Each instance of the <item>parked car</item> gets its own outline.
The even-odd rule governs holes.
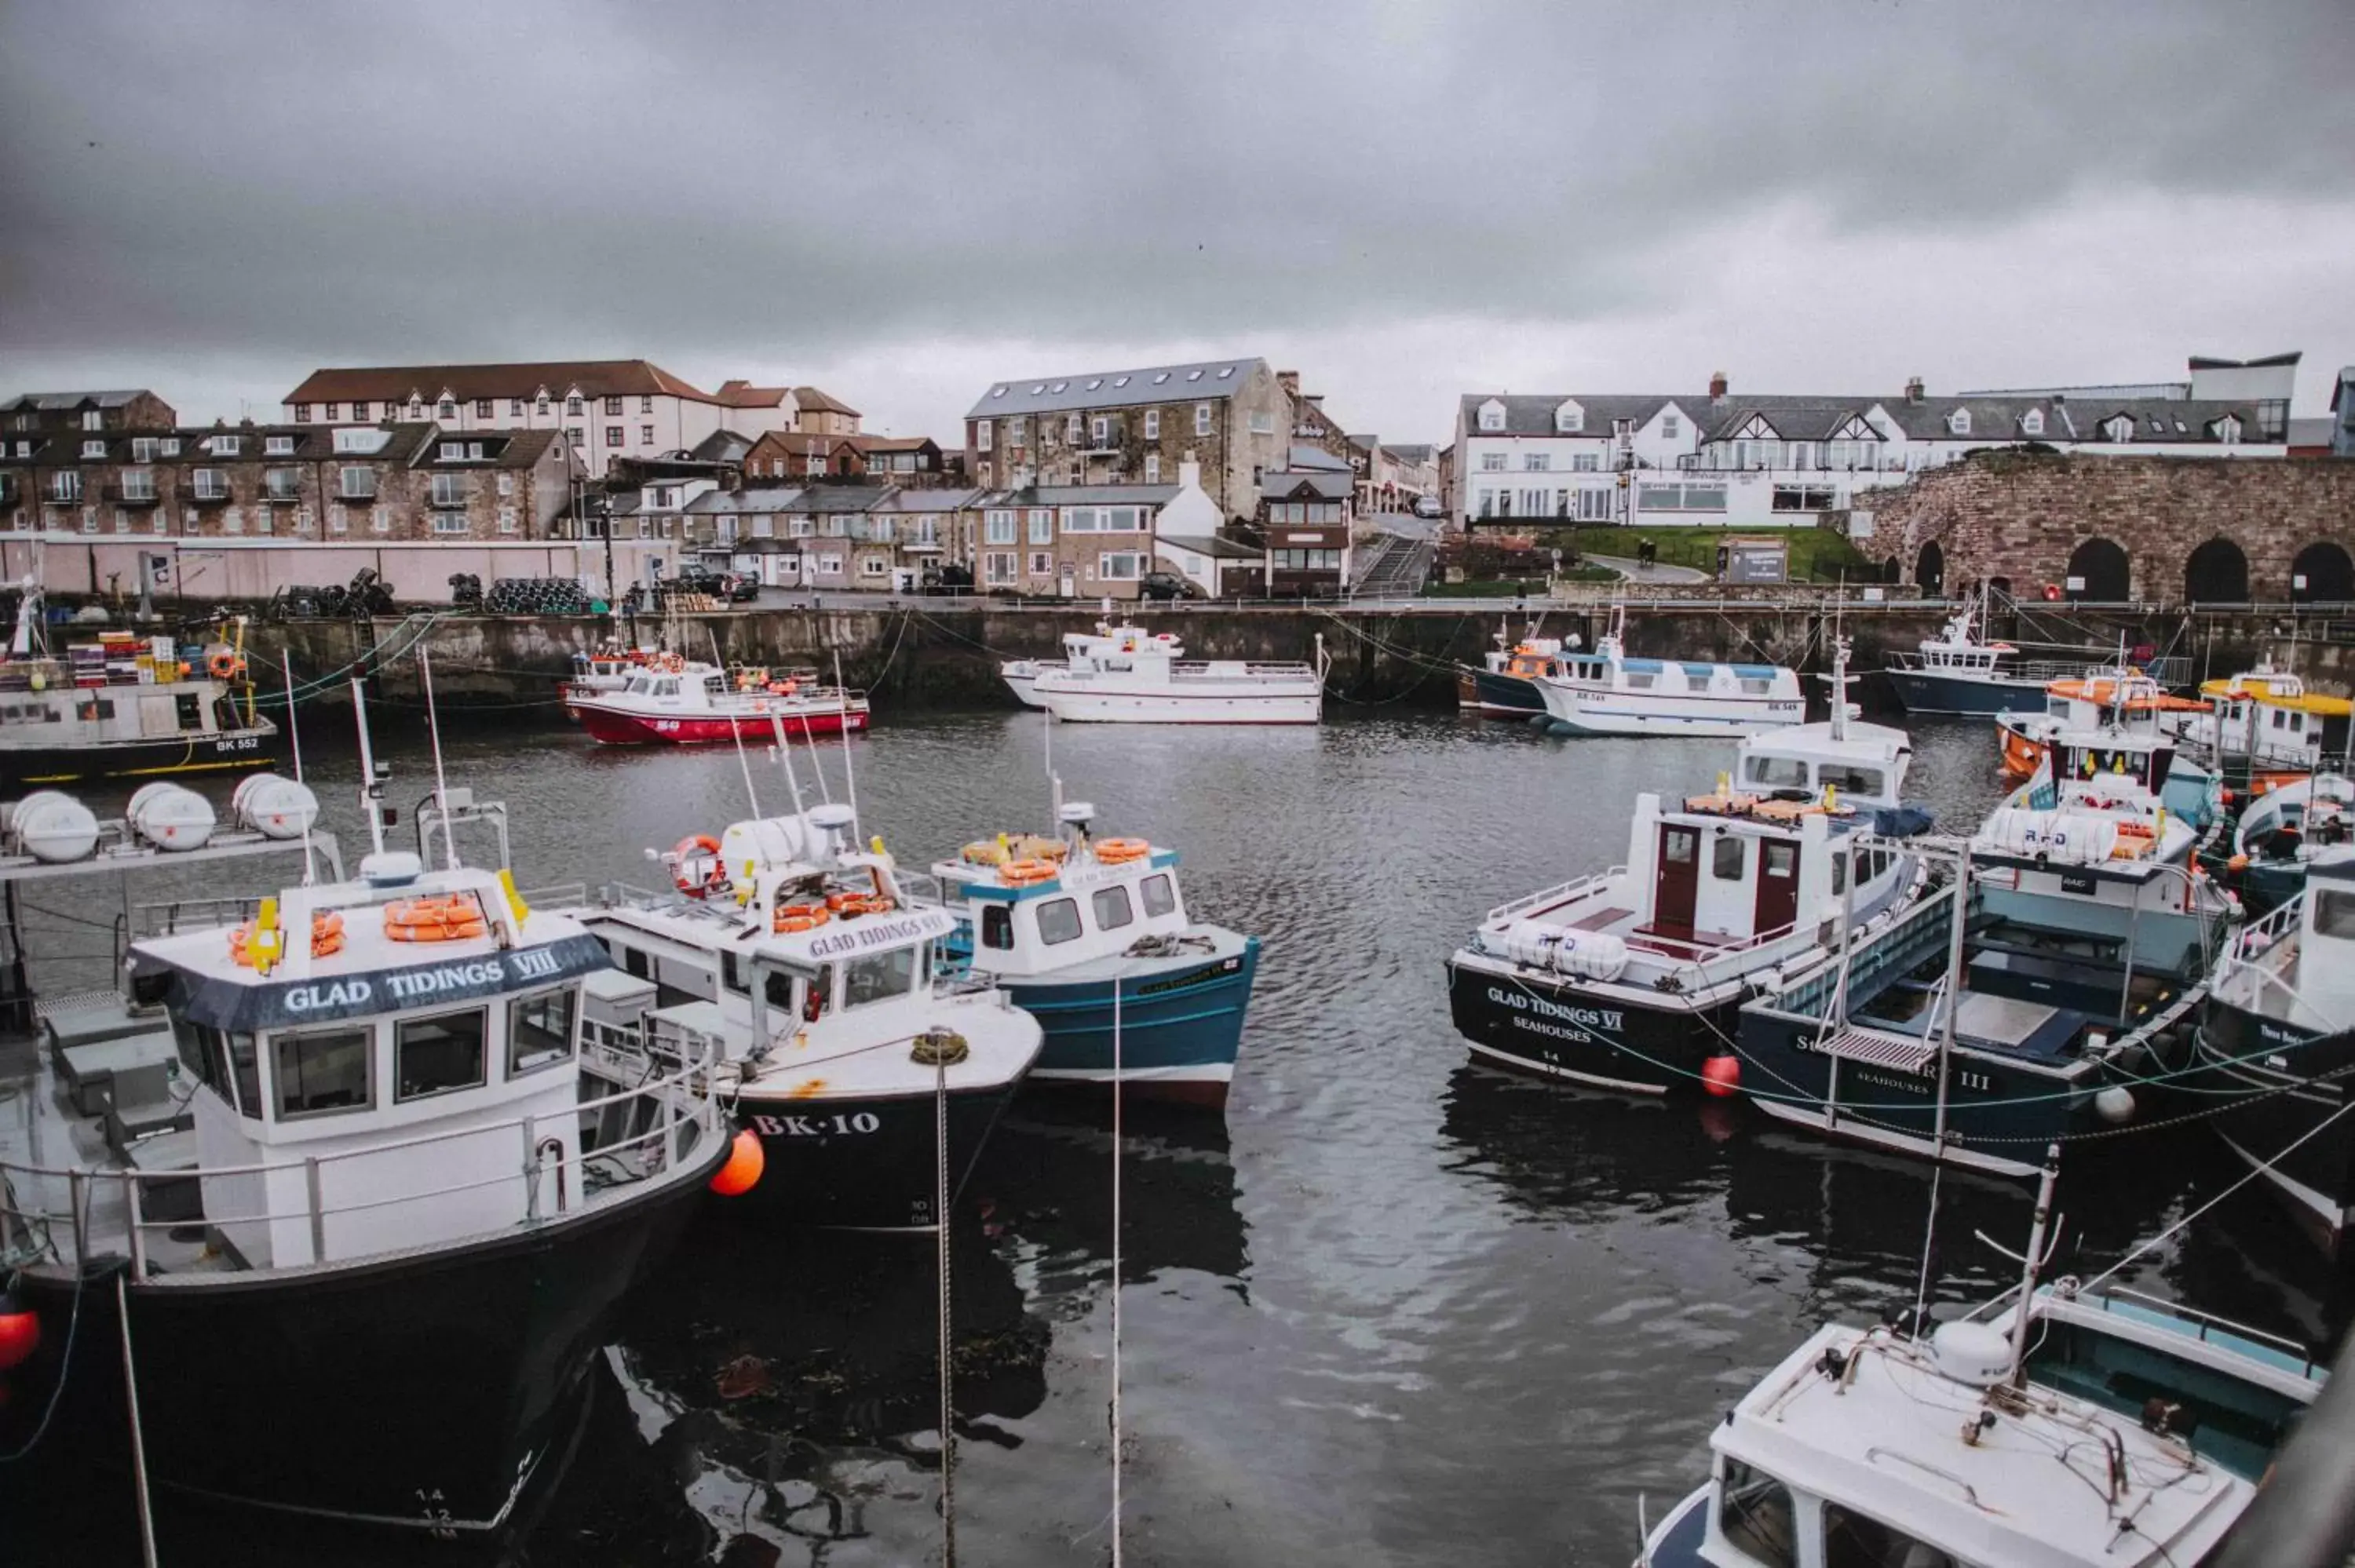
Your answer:
[[[1163,601],[1203,597],[1203,590],[1190,579],[1179,574],[1165,570],[1145,572],[1139,582],[1139,598],[1146,599]]]
[[[974,585],[973,573],[969,567],[954,563],[925,569],[921,579],[921,591],[927,595],[950,595],[972,592]]]
[[[758,600],[762,586],[759,577],[752,573],[730,573],[722,580],[725,586],[725,598],[730,602],[740,603]]]
[[[1415,517],[1426,519],[1438,519],[1444,515],[1444,508],[1438,498],[1427,495],[1417,498],[1412,509]]]

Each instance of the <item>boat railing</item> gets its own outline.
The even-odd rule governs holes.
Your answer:
[[[584,881],[553,885],[527,889],[519,889],[517,895],[527,906],[538,908],[572,908],[581,906],[588,901],[589,886]]]
[[[1583,896],[1614,879],[1625,875],[1627,868],[1623,864],[1535,892],[1489,910],[1483,924],[1507,918],[1541,907],[1551,907]]]
[[[184,927],[197,930],[235,927],[258,917],[261,895],[241,895],[180,899],[134,906],[131,913],[131,933],[133,941],[176,935]]]
[[[2287,940],[2300,927],[2305,901],[2302,894],[2283,903],[2263,916],[2226,934],[2229,947],[2217,967],[2211,991],[2222,997],[2241,975],[2247,975],[2254,993],[2250,1001],[2261,1006],[2265,991],[2278,991],[2296,1010],[2303,1010],[2310,1016],[2328,1016],[2314,1011],[2283,972],[2296,949]]]
[[[1954,885],[1950,883],[1928,892],[1881,930],[1852,932],[1844,961],[1841,948],[1834,948],[1787,988],[1758,1002],[1759,1011],[1796,1018],[1820,1021],[1844,978],[1849,996],[1891,968],[1910,969],[1929,952],[1923,939],[1934,932],[1942,944],[1950,927]]]
[[[2225,1334],[2272,1349],[2300,1362],[2301,1374],[2310,1381],[2320,1381],[2328,1369],[2306,1344],[2174,1301],[2123,1287],[2110,1286],[2088,1296],[2055,1289],[2067,1299],[2097,1305],[2102,1311],[2115,1311],[2121,1300],[2131,1304],[2137,1309],[2181,1320],[2198,1340],[2206,1343],[2213,1334]]]
[[[188,1285],[219,1274],[218,1267],[174,1271],[153,1266],[156,1234],[171,1239],[192,1223],[186,1215],[149,1219],[147,1199],[155,1191],[206,1182],[208,1206],[201,1219],[208,1242],[231,1229],[304,1223],[308,1255],[282,1256],[274,1238],[268,1267],[286,1267],[349,1262],[420,1245],[416,1240],[341,1253],[329,1247],[328,1223],[406,1205],[429,1204],[521,1184],[517,1224],[535,1226],[569,1211],[565,1170],[571,1167],[582,1204],[592,1207],[673,1171],[687,1150],[722,1134],[726,1113],[718,1097],[704,1091],[711,1065],[707,1059],[602,1097],[557,1109],[276,1162],[146,1171],[130,1168],[48,1167],[0,1160],[0,1257],[65,1262],[59,1237],[70,1237],[75,1269],[110,1252],[127,1251],[134,1279]],[[464,1149],[491,1149],[503,1141],[520,1158],[500,1173],[416,1191],[331,1202],[325,1195],[330,1175],[422,1148],[446,1151],[439,1164],[460,1164]],[[270,1204],[242,1213],[217,1213],[208,1204],[224,1180],[249,1179],[266,1192],[292,1173],[301,1173],[304,1199],[298,1207]],[[577,1129],[585,1118],[621,1107],[634,1117],[641,1105],[656,1111],[645,1129],[583,1151],[577,1149]],[[557,1135],[569,1123],[576,1131],[575,1145]],[[43,1191],[61,1196],[62,1209],[40,1199]]]

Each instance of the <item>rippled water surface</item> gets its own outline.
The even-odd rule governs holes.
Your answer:
[[[1068,797],[1095,801],[1100,828],[1178,847],[1194,911],[1265,939],[1260,984],[1226,1114],[1131,1115],[1122,1148],[1124,1558],[1135,1563],[1625,1563],[1634,1552],[1639,1495],[1657,1512],[1700,1478],[1717,1414],[1823,1319],[1881,1314],[1913,1296],[1933,1182],[1925,1170],[1771,1131],[1735,1105],[1657,1104],[1514,1080],[1472,1065],[1448,1022],[1441,960],[1490,905],[1621,859],[1633,795],[1706,788],[1731,744],[1541,740],[1519,726],[1373,710],[1304,731],[1060,726],[1051,740]],[[628,1313],[569,1473],[517,1557],[531,1563],[904,1564],[938,1557],[934,1275],[929,1244],[842,1243],[742,1229],[714,1206]],[[954,1497],[962,1563],[1100,1563],[1109,1555],[1113,1138],[1102,1107],[1031,1096],[994,1139],[960,1209],[953,1273],[960,1440]],[[643,852],[745,814],[746,780],[733,754],[603,752],[570,733],[474,734],[452,742],[451,778],[509,803],[523,883],[653,877]],[[1048,821],[1043,718],[994,714],[888,719],[852,750],[863,824],[915,862],[981,832]],[[2128,1271],[2137,1285],[2321,1344],[2343,1327],[2342,1287],[2264,1198],[2244,1191]],[[2238,1176],[2198,1127],[2076,1147],[2064,1163],[2062,1266],[2092,1273]],[[1942,1180],[1932,1288],[1942,1300],[1992,1295],[2010,1267],[1972,1237],[2025,1238],[2026,1191],[1952,1174]],[[1984,726],[1918,727],[1915,791],[1949,821],[1975,821],[1998,794]],[[395,745],[403,804],[431,786],[421,748]],[[753,784],[769,811],[786,803],[773,762],[753,758]],[[348,830],[348,762],[317,767]],[[847,787],[838,747],[825,756],[835,794]],[[346,747],[314,721],[311,749]]]

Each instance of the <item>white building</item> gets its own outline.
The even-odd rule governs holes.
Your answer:
[[[285,422],[339,426],[432,419],[449,430],[559,429],[591,479],[602,478],[614,457],[648,457],[688,450],[720,429],[749,436],[794,429],[798,408],[794,390],[729,382],[719,394],[707,393],[645,360],[532,364],[320,369],[286,396]]]
[[[1917,379],[1897,397],[1735,396],[1721,374],[1703,395],[1464,395],[1456,418],[1458,523],[1467,526],[1616,522],[1746,527],[1815,524],[1824,512],[1870,506],[1869,493],[1988,447],[2041,444],[2087,455],[2286,458],[2286,417],[2295,356],[2203,372],[2220,362],[2193,360],[2193,380],[2180,387],[2058,389],[1930,397]]]

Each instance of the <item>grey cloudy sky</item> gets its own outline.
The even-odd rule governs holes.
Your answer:
[[[821,384],[890,430],[947,434],[988,380],[1171,358],[1256,354],[1300,370],[1346,425],[1402,440],[1444,439],[1460,390],[1697,390],[1717,368],[1753,390],[1893,391],[1918,373],[1935,389],[2176,376],[2186,355],[2307,351],[2298,412],[2319,412],[2330,370],[2355,358],[2355,9],[2347,0],[1638,4],[154,4],[17,0],[0,25],[0,390],[148,384],[196,418],[263,412],[315,365],[644,355],[707,386],[731,376]]]

